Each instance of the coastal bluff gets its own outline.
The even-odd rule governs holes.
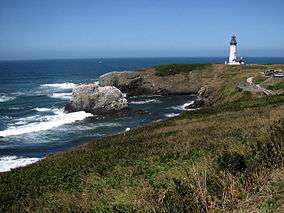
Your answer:
[[[205,68],[203,67],[188,65],[182,65],[181,68],[171,67],[167,68],[170,70],[164,73],[159,72],[159,67],[155,67],[147,68],[135,71],[109,72],[99,77],[99,86],[114,86],[129,96],[150,95],[168,95],[191,94],[195,94],[206,101],[214,91],[218,90],[223,83],[223,79],[220,77],[224,65],[207,65]],[[176,70],[183,68],[181,72],[171,73],[171,69]],[[173,65],[163,65],[160,67],[167,66],[175,66]]]
[[[196,76],[196,90],[204,96],[210,92],[208,99],[212,105],[193,110],[185,111],[178,116],[138,127],[113,135],[98,138],[77,147],[52,154],[33,164],[0,174],[0,212],[39,212],[43,210],[49,212],[186,212],[223,212],[280,212],[283,207],[283,195],[284,159],[283,155],[284,111],[284,89],[283,78],[266,76],[263,72],[268,69],[284,69],[284,65],[260,65],[228,66],[219,64],[207,66],[203,69],[195,65],[178,65],[176,70],[167,65],[166,73],[159,72],[159,67],[133,72],[142,76],[148,73],[158,81],[174,79],[179,75],[188,75],[189,79],[183,84],[191,84],[190,76]],[[273,95],[269,96],[259,92],[239,90],[237,86],[248,79],[252,82],[273,91]]]
[[[159,76],[155,75],[155,68],[144,69],[146,70],[135,71],[131,71],[113,72],[107,73],[101,76],[98,83],[102,86],[114,86],[121,90],[122,92],[126,93],[130,96],[147,95],[161,95],[178,94],[182,94],[197,93],[202,85],[201,78],[200,74],[196,73],[181,73],[169,76]]]
[[[153,67],[135,71],[109,72],[99,77],[99,84],[95,83],[77,85],[73,90],[71,101],[65,106],[65,110],[69,112],[83,111],[98,115],[115,114],[122,114],[137,113],[136,111],[128,108],[127,100],[123,95],[132,96],[155,95],[171,95],[194,94],[198,97],[190,107],[198,108],[205,103],[209,103],[209,98],[212,97],[212,92],[219,89],[223,79],[219,77],[221,65],[186,64],[180,65],[171,64],[173,65],[162,65],[157,67]],[[137,112],[142,114],[142,111]],[[212,70],[219,70],[216,72]]]

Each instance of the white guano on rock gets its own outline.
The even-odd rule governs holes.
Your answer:
[[[66,106],[66,111],[81,111],[81,110],[95,114],[102,114],[113,113],[123,109],[127,108],[128,106],[127,100],[125,99],[123,94],[120,90],[113,86],[105,86],[101,87],[96,84],[92,83],[93,84],[84,84],[76,86],[73,90],[71,102]]]

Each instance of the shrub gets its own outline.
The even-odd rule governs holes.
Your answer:
[[[237,153],[226,153],[222,155],[218,158],[218,164],[222,170],[227,170],[233,173],[237,172],[241,172],[245,170],[247,167],[244,156],[241,155]]]

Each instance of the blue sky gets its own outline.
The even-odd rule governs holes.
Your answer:
[[[229,40],[232,33],[237,33],[240,54],[247,56],[284,56],[284,0],[163,0],[79,0],[0,0],[0,59],[67,58],[106,57],[151,57],[160,56],[164,57],[177,56],[223,56],[227,55]]]

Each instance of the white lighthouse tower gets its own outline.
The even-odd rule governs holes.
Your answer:
[[[236,37],[234,34],[231,39],[229,51],[229,59],[228,64],[226,61],[225,64],[232,65],[239,65],[244,64],[244,62],[242,58],[239,59],[237,56],[237,44]]]

